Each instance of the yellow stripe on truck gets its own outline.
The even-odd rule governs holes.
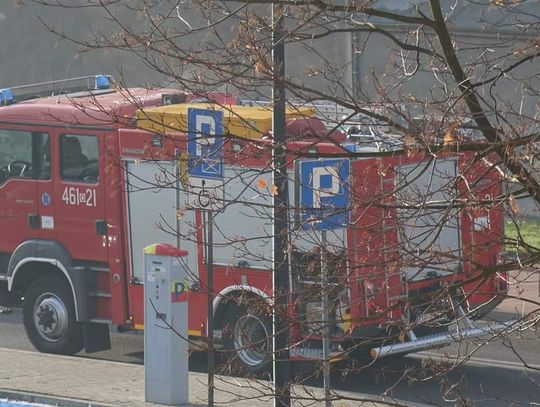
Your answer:
[[[203,336],[202,331],[198,330],[188,330],[188,335],[191,336],[195,336],[199,337]],[[144,324],[135,324],[134,327],[137,330],[144,330]]]
[[[183,103],[145,109],[146,110],[137,112],[137,128],[159,133],[178,132],[188,132],[188,109],[193,108],[223,111],[224,116],[223,121],[224,130],[226,134],[245,139],[260,140],[262,136],[272,130],[272,109],[264,107],[258,107],[235,105],[224,107],[218,105],[205,103]],[[290,119],[315,116],[315,109],[308,107],[299,107],[286,109],[286,120]]]

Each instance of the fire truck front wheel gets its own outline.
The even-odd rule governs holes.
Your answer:
[[[227,363],[230,363],[230,367],[241,371],[246,374],[259,374],[268,372],[271,368],[272,352],[272,334],[271,321],[270,317],[254,307],[238,306],[230,305],[225,315],[226,319],[223,335],[224,345],[227,351],[228,358]]]
[[[62,277],[51,275],[42,277],[31,283],[26,292],[23,305],[23,320],[27,335],[35,348],[41,352],[48,353],[71,355],[83,350],[84,344],[82,325],[76,321],[74,302],[69,284]]]

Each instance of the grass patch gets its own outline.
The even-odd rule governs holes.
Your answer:
[[[532,220],[526,220],[518,223],[518,227],[520,232],[523,239],[526,243],[535,247],[536,248],[540,248],[540,221]],[[506,238],[516,239],[518,235],[516,226],[513,222],[505,221],[505,234]],[[508,249],[516,249],[508,247]]]

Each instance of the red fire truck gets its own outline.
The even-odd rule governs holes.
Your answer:
[[[267,368],[271,355],[271,317],[272,293],[270,236],[272,188],[269,169],[270,150],[264,136],[271,136],[271,111],[265,108],[234,105],[225,97],[212,104],[193,102],[194,96],[172,95],[170,91],[135,88],[120,91],[111,86],[111,77],[101,75],[62,83],[62,94],[40,98],[33,87],[0,89],[0,280],[6,282],[9,290],[22,295],[24,327],[33,345],[42,352],[73,354],[85,349],[89,352],[110,348],[109,324],[132,329],[143,329],[143,247],[156,242],[170,243],[188,251],[185,261],[192,277],[189,295],[189,337],[205,338],[207,331],[207,223],[203,210],[185,210],[186,176],[182,155],[186,150],[187,110],[192,107],[223,110],[227,133],[223,147],[225,208],[216,214],[213,254],[215,336],[240,367],[251,373]],[[473,325],[467,315],[481,316],[500,302],[506,292],[505,276],[481,272],[495,263],[502,249],[503,217],[493,198],[500,194],[498,173],[480,162],[472,164],[470,153],[429,155],[387,151],[372,158],[359,146],[335,136],[331,142],[314,137],[326,129],[310,108],[287,112],[291,208],[297,207],[299,186],[295,163],[304,156],[352,153],[350,172],[351,209],[350,226],[328,233],[328,244],[322,248],[317,233],[298,226],[297,211],[291,210],[290,265],[291,269],[290,316],[292,358],[321,358],[320,253],[325,251],[330,275],[330,322],[333,355],[367,347],[375,357],[424,349],[489,332]]]

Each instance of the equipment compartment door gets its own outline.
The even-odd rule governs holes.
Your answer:
[[[398,208],[399,244],[407,280],[415,281],[442,276],[458,271],[460,267],[459,209],[451,205],[457,195],[456,181],[457,165],[457,159],[435,159],[401,166],[396,169],[396,192]]]
[[[197,245],[195,239],[197,232],[194,211],[179,211],[180,207],[179,203],[186,200],[184,192],[178,182],[177,167],[176,161],[163,162],[125,162],[128,198],[128,218],[132,273],[131,280],[135,282],[143,282],[144,266],[143,248],[151,244],[164,243],[180,246],[190,254],[184,259],[190,271],[190,275],[194,278],[198,277],[197,264]]]
[[[104,156],[103,139],[96,134],[72,133],[59,133],[57,147],[59,160],[55,177],[55,192],[56,212],[55,227],[58,239],[75,259],[95,261],[106,261],[108,244],[107,237],[107,226],[104,191],[104,182],[105,178],[102,164]]]

